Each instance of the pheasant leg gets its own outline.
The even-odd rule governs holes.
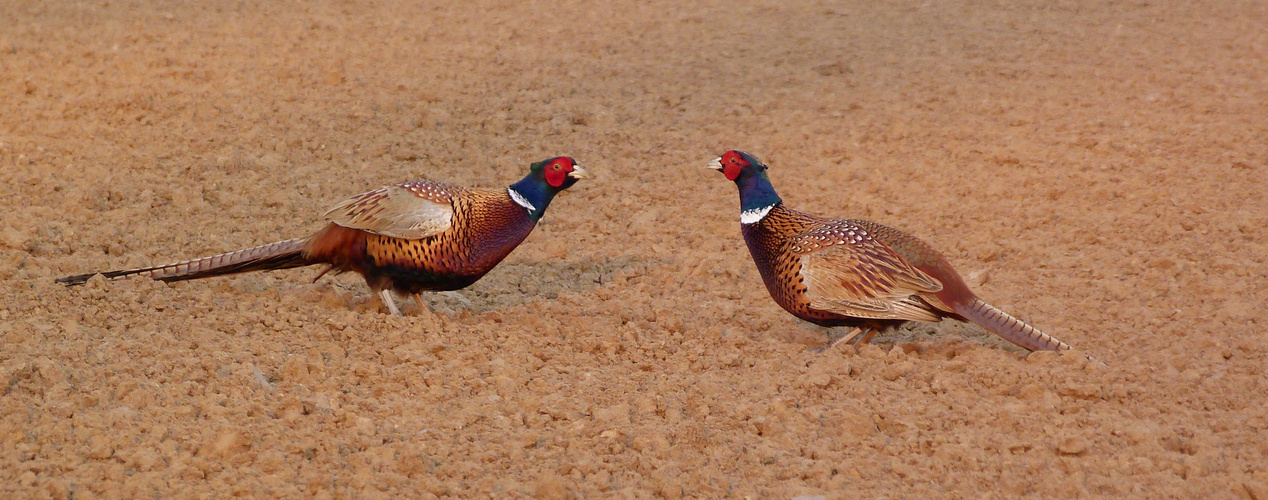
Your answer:
[[[830,340],[823,346],[818,348],[812,349],[813,352],[818,353],[826,352],[842,342],[848,341],[856,337],[861,333],[863,333],[863,329],[856,327],[854,330],[842,336]]]
[[[395,304],[390,289],[386,289],[379,290],[379,295],[382,302],[393,316],[403,316]]]
[[[879,330],[873,329],[868,329],[865,334],[853,342],[852,346],[857,349],[862,345],[869,343],[872,338],[879,332]]]
[[[419,317],[430,317],[434,318],[435,315],[424,302],[420,293],[416,293],[411,295],[412,296],[419,309]]]

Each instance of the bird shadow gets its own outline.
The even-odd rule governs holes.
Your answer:
[[[432,312],[448,314],[464,312],[478,314],[520,306],[539,300],[553,300],[563,293],[584,293],[612,282],[615,275],[645,274],[649,269],[663,265],[660,261],[627,256],[620,256],[606,259],[563,261],[556,260],[504,262],[475,284],[460,290],[444,292],[426,292],[422,294],[424,302]],[[330,280],[324,279],[316,284],[310,292],[328,296],[328,302],[340,302],[344,307],[363,313],[382,309],[378,298],[371,293],[358,276],[349,273]],[[398,304],[406,315],[411,314],[412,301],[405,297],[398,297]]]
[[[556,260],[515,262],[502,264],[484,279],[465,289],[448,293],[425,294],[425,301],[435,309],[469,310],[473,313],[481,313],[523,305],[538,300],[555,300],[562,292],[584,293],[612,282],[614,276],[624,273],[645,273],[648,269],[662,266],[658,261],[628,256],[619,256],[594,260],[560,261]]]
[[[890,328],[874,336],[869,343],[887,351],[895,347],[907,345],[915,345],[922,351],[926,349],[941,349],[945,343],[950,342],[963,346],[974,345],[989,346],[1010,352],[1025,353],[1025,350],[1006,341],[975,325],[948,320],[937,323],[907,322],[895,328]],[[823,346],[831,338],[849,333],[850,328],[844,327],[828,328],[800,322],[796,328],[786,329],[780,337],[787,342],[805,345],[809,350]]]

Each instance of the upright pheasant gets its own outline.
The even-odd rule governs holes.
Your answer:
[[[169,265],[99,273],[108,278],[138,274],[169,282],[254,271],[292,268],[325,263],[326,267],[318,277],[330,271],[360,273],[393,315],[401,315],[392,297],[393,291],[412,295],[421,309],[426,310],[419,292],[457,290],[473,284],[491,270],[529,235],[555,196],[588,175],[571,157],[558,157],[532,164],[527,176],[503,190],[473,190],[430,181],[416,181],[376,189],[341,201],[324,215],[331,223],[313,235]],[[98,272],[56,279],[69,286],[82,284]]]
[[[971,322],[1027,350],[1068,350],[1073,347],[1042,332],[978,298],[941,254],[919,239],[888,227],[862,220],[827,219],[786,208],[767,177],[767,166],[754,156],[740,151],[728,151],[708,165],[739,186],[741,232],[768,290],[776,303],[797,317],[821,326],[851,326],[855,329],[818,349],[822,351],[855,338],[854,346],[866,342],[878,332],[906,321],[939,322],[943,317]]]

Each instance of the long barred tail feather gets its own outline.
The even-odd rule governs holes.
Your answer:
[[[101,274],[108,279],[138,274],[145,275],[153,279],[169,282],[232,274],[252,271],[286,269],[314,264],[308,261],[303,254],[309,238],[297,238],[213,256],[159,266],[85,274],[59,278],[54,281],[70,286],[81,285],[97,274]]]
[[[1010,342],[1032,351],[1047,350],[1052,351],[1073,350],[1072,346],[1056,338],[1044,333],[998,308],[979,299],[975,299],[970,305],[953,305],[955,312],[972,322]],[[1090,360],[1104,364],[1090,355],[1083,354]]]

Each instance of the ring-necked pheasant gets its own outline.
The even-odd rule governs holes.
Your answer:
[[[492,269],[527,237],[557,194],[589,175],[569,157],[557,157],[532,164],[528,175],[504,190],[475,190],[429,181],[417,181],[383,187],[348,198],[324,214],[331,223],[310,237],[287,240],[224,254],[160,266],[63,277],[55,281],[71,286],[82,284],[96,274],[111,278],[137,274],[168,282],[254,271],[284,269],[319,264],[328,265],[317,278],[329,271],[360,273],[393,315],[401,315],[390,292],[411,294],[422,311],[426,311],[419,292],[457,290],[471,285]]]
[[[877,332],[907,321],[938,322],[944,317],[971,322],[1027,350],[1069,350],[1073,347],[1042,332],[978,298],[941,254],[919,239],[897,230],[868,221],[823,218],[786,208],[768,178],[766,165],[749,153],[732,150],[707,165],[736,183],[739,191],[741,231],[764,283],[775,302],[798,318],[824,327],[851,326],[855,329],[818,349],[822,351],[855,338],[854,346],[869,341]]]

